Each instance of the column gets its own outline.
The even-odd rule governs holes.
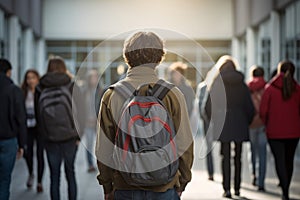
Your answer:
[[[36,66],[35,66],[39,73],[42,75],[45,73],[46,73],[47,68],[46,53],[46,49],[45,40],[42,38],[38,38],[36,41],[36,53],[35,51],[36,57]]]
[[[33,40],[33,33],[31,29],[29,28],[28,28],[24,30],[23,35],[23,55],[23,62],[21,68],[21,74],[23,75],[27,69],[33,68],[36,66],[33,66],[35,63],[33,59],[34,59],[33,54],[34,41]]]
[[[281,41],[280,36],[280,18],[279,14],[275,11],[274,10],[271,14],[271,67],[270,65],[271,73],[275,68],[276,70],[277,65],[280,60],[280,45]]]
[[[20,34],[20,27],[18,19],[16,16],[13,16],[9,18],[8,23],[8,38],[8,59],[11,63],[13,68],[12,73],[12,79],[17,83],[20,81],[19,72],[18,52],[18,41]]]
[[[246,81],[249,77],[249,69],[252,65],[257,64],[257,58],[256,53],[257,55],[256,48],[256,38],[255,31],[252,29],[254,28],[249,27],[246,31],[246,55],[247,59],[246,62],[246,66],[244,66],[245,71],[244,71],[246,79]]]
[[[233,37],[232,39],[231,46],[231,55],[238,60],[241,65],[240,57],[241,59],[240,47],[239,43],[239,39],[237,37]]]
[[[4,38],[5,40],[4,36],[5,32],[4,34],[5,27],[4,25],[5,21],[4,23],[5,17],[4,18],[4,13],[0,8],[0,57],[4,57],[5,56],[4,51],[4,49],[2,45],[4,44]]]

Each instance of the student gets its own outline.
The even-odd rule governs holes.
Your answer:
[[[45,148],[47,155],[48,162],[50,170],[50,178],[51,182],[50,187],[51,200],[60,200],[60,194],[59,190],[60,186],[60,175],[62,162],[64,162],[65,173],[68,185],[68,194],[69,200],[75,200],[77,197],[77,187],[75,173],[75,168],[74,164],[78,147],[79,137],[74,125],[72,107],[72,101],[71,96],[73,85],[71,79],[67,73],[67,69],[65,63],[61,57],[54,57],[49,60],[47,72],[40,80],[40,82],[36,89],[35,98],[35,108],[37,115],[38,125],[45,138]]]
[[[33,156],[34,142],[36,142],[36,147],[37,169],[37,193],[43,192],[42,180],[44,169],[44,146],[42,136],[39,132],[37,126],[34,108],[34,97],[35,89],[39,81],[40,77],[37,71],[33,69],[26,70],[21,88],[22,88],[25,99],[26,112],[27,116],[27,149],[25,152],[25,157],[28,170],[29,174],[28,179],[26,184],[28,188],[32,188],[34,178],[33,167]]]
[[[252,166],[252,185],[257,186],[259,191],[265,191],[264,183],[266,171],[266,150],[267,140],[264,129],[265,129],[264,125],[259,115],[259,109],[262,95],[264,91],[264,87],[266,83],[264,79],[264,72],[263,68],[256,66],[251,66],[252,76],[250,80],[247,84],[250,90],[251,94],[252,101],[254,105],[256,113],[252,122],[250,125],[249,135],[250,141],[250,159]],[[257,185],[256,160],[257,156],[259,159],[259,166],[258,181],[258,185]]]
[[[154,185],[134,186],[129,183],[121,176],[121,172],[117,169],[113,169],[112,160],[112,156],[115,137],[116,132],[117,122],[120,117],[120,112],[124,101],[118,92],[110,88],[105,93],[102,99],[99,115],[99,121],[100,127],[97,135],[96,150],[96,156],[98,160],[98,166],[100,173],[98,177],[99,182],[104,188],[105,199],[114,199],[118,200],[145,199],[168,199],[172,200],[179,199],[186,186],[191,179],[191,169],[193,161],[193,140],[191,130],[189,123],[189,118],[184,97],[178,88],[172,86],[172,89],[166,94],[162,100],[174,122],[176,134],[176,142],[178,146],[179,166],[174,177],[170,181],[165,184],[159,185]],[[122,80],[134,88],[138,88],[142,84],[154,84],[159,80],[154,71],[157,65],[161,62],[164,55],[164,45],[161,39],[153,32],[137,32],[124,43],[123,55],[125,60],[129,67],[126,78]]]
[[[21,89],[16,86],[10,78],[11,74],[12,67],[9,61],[5,59],[0,59],[0,124],[0,200],[8,200],[10,195],[10,190],[11,176],[14,166],[16,158],[20,159],[23,155],[24,149],[26,145],[26,113],[25,109],[24,98]]]
[[[95,165],[96,163],[94,159],[95,155],[94,154],[94,150],[96,134],[97,119],[97,115],[95,107],[95,96],[100,99],[101,93],[102,93],[102,89],[98,84],[98,79],[99,75],[96,69],[91,69],[88,71],[87,78],[87,83],[86,87],[82,88],[83,90],[83,97],[84,113],[85,119],[83,123],[84,123],[84,135],[86,140],[85,141],[86,153],[88,168],[88,173],[96,171]]]
[[[181,62],[173,62],[169,67],[170,78],[170,82],[176,85],[184,95],[186,102],[189,116],[191,117],[193,108],[193,103],[195,98],[195,94],[192,88],[187,82],[184,76],[185,70],[187,69],[187,65]]]
[[[223,197],[231,198],[230,184],[231,180],[231,143],[234,143],[234,186],[234,194],[238,196],[240,195],[241,176],[242,165],[241,160],[242,148],[243,142],[249,140],[249,125],[252,121],[254,114],[254,109],[249,90],[244,82],[244,75],[236,69],[235,59],[230,56],[222,56],[215,65],[219,72],[214,78],[212,82],[207,85],[210,98],[206,104],[206,111],[209,119],[211,119],[211,123],[215,124],[220,123],[220,117],[219,113],[226,113],[224,124],[218,139],[221,143],[221,149],[222,175],[223,179],[222,183],[224,191]],[[225,91],[225,96],[221,96],[222,87]],[[226,102],[225,106],[222,105],[223,102]],[[217,134],[217,132],[213,134]]]
[[[276,171],[280,182],[280,186],[282,189],[282,200],[289,200],[289,189],[292,178],[295,152],[300,138],[300,114],[299,110],[300,106],[300,87],[294,78],[295,67],[293,63],[289,61],[283,61],[278,64],[278,74],[266,85],[264,94],[263,94],[260,107],[260,115],[266,126],[266,132],[269,144],[275,160]]]
[[[207,114],[205,110],[205,108],[207,97],[207,85],[206,81],[201,81],[203,82],[200,82],[197,88],[198,104],[198,111],[200,118],[203,122],[203,128],[202,130],[204,133],[205,138],[207,147],[206,156],[206,162],[208,174],[208,180],[213,181],[214,181],[214,170],[213,157],[212,150],[213,138],[211,133],[208,133],[209,124],[210,120],[208,119]]]

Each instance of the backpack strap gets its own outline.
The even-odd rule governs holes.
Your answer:
[[[174,85],[165,81],[161,79],[159,79],[159,80],[153,87],[153,96],[157,97],[158,99],[162,100],[166,95],[174,86]]]
[[[109,87],[110,89],[114,89],[116,91],[121,95],[123,96],[123,98],[127,99],[133,95],[135,91],[135,88],[129,83],[124,81],[120,81],[114,84]]]

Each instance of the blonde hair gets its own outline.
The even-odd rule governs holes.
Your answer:
[[[217,62],[207,74],[205,81],[207,85],[208,90],[210,90],[213,84],[213,83],[217,77],[218,76],[219,76],[221,71],[225,70],[230,69],[236,70],[239,69],[239,65],[236,59],[229,55],[224,55],[220,57]]]

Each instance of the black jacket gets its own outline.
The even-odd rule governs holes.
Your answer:
[[[71,83],[71,79],[67,74],[63,73],[46,73],[40,80],[39,84],[36,88],[34,99],[35,107],[35,111],[37,122],[38,127],[40,128],[39,111],[38,113],[39,107],[39,98],[43,89],[47,88],[64,86],[69,84]],[[72,95],[73,91],[74,84],[71,85],[70,90],[70,91]],[[79,130],[81,130],[80,126],[77,126],[77,131],[80,132]],[[78,106],[75,100],[75,104],[77,108]],[[80,139],[79,136],[75,139]],[[42,130],[39,131],[43,132]],[[76,119],[77,121],[79,120],[77,119]],[[72,98],[75,99],[77,98]]]
[[[240,142],[249,140],[249,125],[252,121],[255,112],[253,104],[251,99],[250,92],[248,88],[244,82],[244,78],[243,74],[235,70],[228,69],[228,70],[221,71],[220,75],[213,84],[210,90],[210,95],[215,97],[210,98],[207,102],[206,106],[206,110],[209,117],[213,123],[214,134],[214,138],[222,142],[229,142],[231,141]],[[223,86],[225,90],[225,96],[221,96],[222,92],[221,93]],[[223,114],[226,120],[220,119]],[[214,130],[218,128],[219,126],[220,130]],[[210,107],[214,105],[214,108]]]
[[[23,148],[26,144],[27,129],[26,124],[26,114],[24,97],[22,92],[20,88],[15,85],[12,80],[2,73],[0,73],[0,140],[4,140],[13,138],[17,136],[19,148]]]

